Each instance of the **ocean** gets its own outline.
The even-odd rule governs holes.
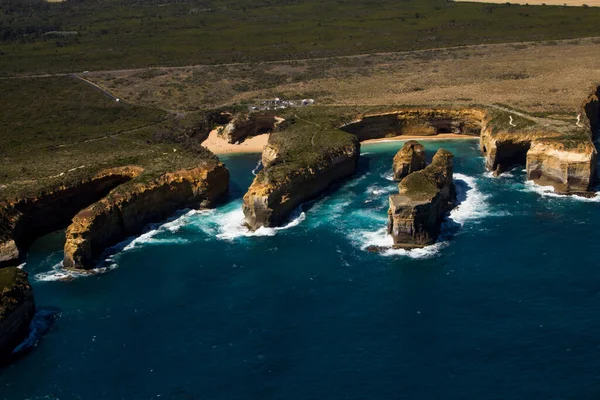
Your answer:
[[[299,209],[285,227],[251,233],[242,227],[241,199],[256,171],[258,153],[223,157],[232,175],[230,202],[212,211],[182,211],[165,223],[149,227],[149,231],[112,249],[95,274],[61,282],[62,231],[39,239],[30,250],[25,266],[35,290],[38,313],[34,331],[19,360],[0,371],[0,399],[373,399],[600,399],[600,271],[596,255],[599,251],[600,198],[582,199],[554,195],[550,190],[525,183],[525,173],[521,167],[494,179],[485,169],[476,140],[424,141],[430,159],[440,146],[455,153],[455,179],[461,204],[450,213],[439,242],[432,246],[411,252],[396,250],[376,255],[365,250],[367,246],[392,243],[385,233],[388,195],[398,189],[390,179],[392,158],[403,142],[391,142],[363,145],[359,174]]]

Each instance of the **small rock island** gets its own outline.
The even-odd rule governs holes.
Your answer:
[[[398,194],[394,194],[389,197],[388,226],[388,233],[393,237],[394,247],[407,249],[418,248],[433,244],[438,237],[444,217],[456,204],[456,193],[453,181],[453,154],[445,149],[439,149],[434,156],[431,164],[426,167],[410,173],[401,180]],[[407,142],[394,159],[394,171],[400,162],[405,162],[401,156],[407,154],[417,147],[418,143]],[[416,160],[420,163],[421,155],[413,150],[411,158],[407,159],[411,164]]]

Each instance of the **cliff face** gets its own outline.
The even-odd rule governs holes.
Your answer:
[[[486,122],[482,131],[480,141],[481,149],[485,157],[487,169],[498,174],[517,166],[526,166],[527,179],[544,186],[553,186],[557,193],[582,195],[588,196],[595,182],[597,158],[597,152],[590,138],[590,134],[584,132],[588,127],[580,128],[576,126],[563,128],[563,133],[548,127],[545,131],[537,127],[523,130],[511,129],[499,129]]]
[[[531,142],[538,135],[532,134],[500,132],[494,132],[494,128],[485,122],[480,137],[480,146],[482,151],[485,156],[486,168],[499,174],[512,168],[519,165],[525,165],[528,152],[531,146]]]
[[[219,133],[220,136],[232,144],[243,141],[248,137],[271,131],[277,127],[278,120],[274,113],[258,113],[244,114],[237,114]]]
[[[165,219],[179,209],[186,208],[211,207],[225,198],[228,192],[229,172],[222,163],[209,162],[200,167],[165,174],[147,183],[134,182],[116,189],[103,199],[81,211],[76,215],[67,230],[64,254],[64,267],[88,269],[93,267],[94,261],[106,248],[115,244],[129,236],[139,233],[145,225]]]
[[[438,237],[445,214],[454,207],[456,197],[455,188],[452,180],[453,172],[453,154],[441,148],[434,156],[431,164],[424,169],[410,174],[403,179],[399,185],[400,194],[391,195],[389,199],[390,205],[388,212],[388,233],[393,237],[394,247],[407,249],[426,246],[434,243]]]
[[[393,160],[393,172],[394,180],[400,181],[406,176],[413,172],[415,172],[425,168],[425,159],[426,155],[424,146],[416,141],[412,140],[405,143],[395,156]]]
[[[597,160],[597,152],[592,143],[584,143],[575,148],[566,148],[563,143],[556,141],[534,141],[528,153],[526,166],[527,174],[527,179],[544,186],[553,186],[556,192],[570,194],[586,195],[595,181]]]
[[[141,168],[133,167],[125,167],[104,170],[91,179],[70,187],[60,187],[53,191],[34,198],[26,198],[0,204],[0,267],[17,264],[22,258],[22,253],[36,238],[67,226],[75,214],[80,210],[108,194],[110,190],[121,184],[130,180],[141,172]]]
[[[387,113],[365,116],[351,123],[344,125],[340,129],[358,136],[359,140],[364,140],[403,135],[413,135],[430,136],[442,133],[451,133],[478,136],[481,130],[481,122],[485,116],[484,112],[474,109],[457,110],[447,109],[411,109]]]
[[[599,85],[586,101],[583,107],[583,111],[582,113],[587,119],[589,127],[592,133],[592,140],[596,140],[600,138],[600,87]]]
[[[268,227],[278,226],[284,222],[292,211],[304,202],[317,196],[335,182],[350,176],[356,171],[360,149],[360,145],[356,139],[352,144],[333,154],[328,155],[322,162],[317,165],[291,170],[285,175],[269,179],[266,173],[262,173],[257,176],[244,197],[243,209],[246,223],[250,229],[255,230],[263,226]]]
[[[0,362],[6,360],[16,346],[26,338],[29,332],[29,325],[35,313],[35,304],[32,289],[27,278],[27,273],[15,267],[0,269]]]

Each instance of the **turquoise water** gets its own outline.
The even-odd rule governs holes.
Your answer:
[[[120,247],[102,266],[106,273],[57,282],[62,242],[60,233],[40,239],[31,250],[25,268],[31,275],[39,309],[54,316],[54,323],[31,351],[0,373],[0,399],[540,399],[599,399],[600,395],[600,272],[598,266],[600,212],[597,202],[553,196],[524,183],[524,173],[518,169],[497,179],[487,176],[475,141],[426,142],[429,157],[440,145],[455,153],[455,176],[462,204],[452,213],[439,243],[422,251],[370,254],[364,247],[389,242],[384,233],[388,195],[396,186],[389,180],[392,158],[402,142],[364,146],[359,175],[297,213],[286,229],[262,230],[252,236],[241,227],[241,197],[252,179],[258,155],[233,156],[225,159],[233,178],[231,202],[211,212],[189,212]]]

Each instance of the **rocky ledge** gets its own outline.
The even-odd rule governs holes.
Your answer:
[[[128,237],[139,233],[147,224],[163,220],[179,209],[188,208],[211,207],[225,199],[228,193],[229,173],[222,163],[215,161],[208,161],[195,168],[166,173],[147,182],[137,179],[114,189],[104,198],[79,212],[73,219],[71,224],[67,229],[63,263],[66,268],[89,269],[94,266],[94,260],[107,248]]]
[[[35,313],[35,304],[32,289],[27,277],[27,273],[15,267],[0,269],[0,364],[9,358],[13,349],[26,338],[29,332],[29,325]]]
[[[371,114],[359,117],[352,122],[343,125],[339,128],[355,135],[361,140],[407,135],[432,136],[439,134],[459,134],[475,136],[479,136],[481,129],[481,124],[486,112],[478,109],[415,108],[383,113]]]
[[[405,143],[395,156],[393,160],[393,176],[394,180],[399,181],[411,173],[421,170],[426,167],[426,161],[425,159],[426,155],[424,146],[414,140],[410,140]]]
[[[395,248],[403,248],[407,249],[423,247],[434,243],[438,237],[444,217],[455,205],[456,195],[453,179],[453,154],[447,150],[441,149],[435,153],[431,164],[419,171],[411,173],[402,180],[399,185],[399,193],[389,196],[388,227],[388,232],[393,238]]]
[[[243,142],[246,138],[264,133],[273,131],[281,121],[274,113],[262,113],[239,113],[232,117],[230,122],[219,130],[218,135],[224,139],[229,143],[234,144],[239,142]]]
[[[103,170],[88,179],[66,185],[62,185],[36,195],[0,202],[0,268],[18,264],[24,257],[24,252],[27,248],[36,238],[67,226],[76,213],[106,195],[114,188],[138,176],[143,168],[135,167],[121,167]]]
[[[333,151],[324,152],[319,160],[308,165],[289,163],[275,164],[271,163],[262,171],[257,176],[244,197],[243,210],[247,226],[253,230],[263,227],[272,227],[281,225],[287,219],[291,212],[304,202],[317,196],[328,188],[334,183],[350,176],[356,172],[360,150],[360,145],[357,139],[348,135],[351,139],[348,144]]]
[[[516,166],[525,166],[527,174],[527,179],[544,186],[553,186],[556,192],[562,194],[590,196],[596,181],[597,152],[592,140],[590,121],[584,116],[581,124],[557,124],[553,126],[542,126],[538,123],[522,119],[514,126],[500,123],[489,115],[484,122],[480,140],[481,150],[485,157],[487,169],[498,175]]]

